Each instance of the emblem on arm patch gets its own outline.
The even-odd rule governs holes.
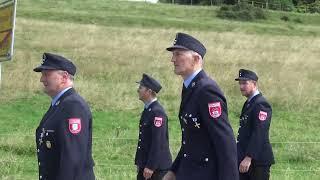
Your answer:
[[[155,117],[154,120],[154,125],[157,127],[161,127],[163,122],[163,121],[162,117]]]
[[[208,103],[208,107],[209,113],[211,117],[216,118],[220,117],[222,113],[221,112],[221,103],[219,102],[214,102],[212,103]]]
[[[267,112],[261,111],[259,113],[259,120],[261,121],[265,121],[267,118]]]
[[[70,118],[69,120],[68,118],[69,124],[69,131],[73,134],[78,134],[81,130],[81,119],[79,118]]]

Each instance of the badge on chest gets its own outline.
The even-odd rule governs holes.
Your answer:
[[[49,149],[51,149],[53,145],[52,144],[54,140],[54,132],[56,131],[52,130],[49,130],[44,128],[43,127],[39,137],[39,145],[41,146],[43,144]]]
[[[184,116],[180,116],[180,119],[183,120],[183,121],[187,126],[189,121],[189,125],[193,126],[198,129],[200,129],[200,124],[199,119],[191,114],[186,113]]]

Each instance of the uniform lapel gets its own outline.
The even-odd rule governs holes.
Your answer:
[[[147,109],[145,107],[141,115],[140,121],[142,122],[147,112]]]
[[[153,107],[157,105],[157,101],[152,102],[150,105],[149,105],[147,109],[144,109],[143,113],[143,117],[144,121],[148,122],[150,119],[149,115],[150,115],[153,108]]]
[[[59,105],[63,100],[66,97],[73,93],[75,93],[75,91],[72,87],[71,89],[67,90],[57,101],[53,106],[51,104],[50,107],[42,119],[39,126],[42,126],[46,121],[48,119],[54,114],[55,114],[55,112],[57,109]]]
[[[54,109],[54,108],[51,104],[49,108],[47,111],[40,122],[39,128],[41,126],[42,126],[45,121]]]
[[[191,82],[187,88],[186,89],[183,83],[182,94],[182,96],[180,108],[180,113],[181,111],[188,102],[197,88],[200,80],[206,76],[205,72],[202,69],[194,78]]]
[[[243,114],[246,109],[248,101],[249,100],[246,100],[242,108],[241,114]]]
[[[252,110],[253,105],[258,98],[259,97],[263,95],[260,93],[259,94],[255,96],[248,102],[246,101],[244,105],[243,106],[241,115],[242,114],[243,114],[250,110],[251,108]]]

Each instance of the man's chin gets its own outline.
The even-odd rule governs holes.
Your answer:
[[[51,92],[50,94],[50,91],[45,88],[43,90],[44,93],[51,97],[53,96]]]
[[[174,68],[174,73],[177,75],[181,75],[180,71],[179,71],[175,69]]]
[[[43,92],[46,94],[48,94],[48,90],[45,88],[43,88]]]
[[[245,92],[241,92],[242,96],[245,96],[246,98],[246,93]]]

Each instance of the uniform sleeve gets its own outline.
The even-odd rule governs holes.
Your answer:
[[[210,134],[210,139],[215,149],[215,156],[217,161],[216,163],[218,175],[218,180],[233,180],[238,179],[237,158],[236,145],[234,136],[233,131],[229,123],[228,118],[227,105],[220,97],[216,95],[211,87],[206,87],[200,94],[200,113],[201,119],[205,125],[208,130],[209,136]]]
[[[258,159],[258,157],[268,136],[268,132],[272,115],[272,111],[271,107],[261,104],[260,104],[254,109],[253,114],[254,118],[253,125],[253,131],[251,135],[251,137],[249,141],[248,147],[246,150],[246,155],[252,158],[253,159]]]
[[[79,173],[83,170],[85,162],[88,152],[89,128],[89,118],[91,118],[86,109],[78,102],[69,102],[64,106],[64,110],[65,115],[60,124],[59,130],[60,130],[59,134],[60,152],[60,158],[59,167],[57,176],[57,180],[76,180]]]
[[[159,164],[158,164],[161,160],[161,146],[163,142],[161,142],[165,139],[166,133],[166,126],[167,120],[166,115],[162,114],[164,113],[155,112],[155,114],[152,120],[151,125],[152,136],[151,139],[151,145],[150,150],[148,155],[148,159],[146,165],[146,167],[152,170],[156,170],[158,168]]]

